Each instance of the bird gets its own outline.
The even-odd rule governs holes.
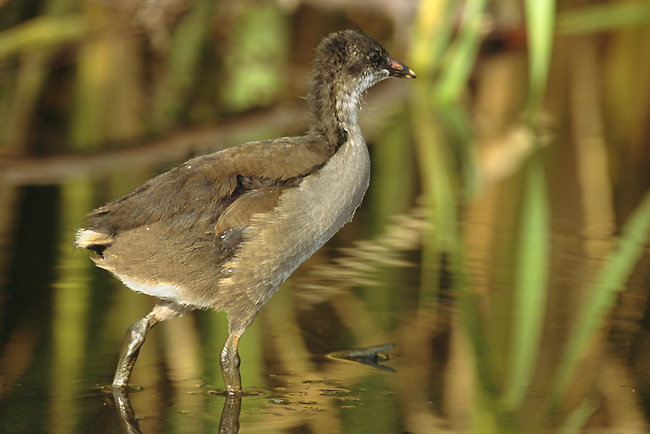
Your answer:
[[[131,289],[160,299],[151,311],[128,328],[112,383],[113,390],[125,390],[140,350],[149,331],[157,324],[199,309],[225,311],[228,317],[228,334],[219,357],[226,395],[242,395],[238,347],[241,337],[266,303],[295,269],[313,254],[353,217],[369,185],[371,159],[356,117],[367,88],[389,77],[415,78],[416,74],[405,64],[393,58],[376,40],[359,30],[344,30],[329,34],[318,45],[313,63],[307,100],[313,118],[305,135],[246,143],[192,159],[149,180],[126,195],[89,213],[87,226],[75,233],[74,246],[86,249],[97,266],[109,271]]]

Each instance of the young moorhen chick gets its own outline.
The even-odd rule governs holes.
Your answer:
[[[113,273],[133,290],[162,299],[152,311],[128,329],[113,382],[113,388],[125,388],[142,344],[149,330],[159,322],[178,317],[194,309],[225,310],[229,317],[229,331],[220,359],[226,392],[241,393],[238,347],[239,339],[264,305],[289,275],[351,219],[368,186],[370,163],[367,147],[357,122],[357,113],[362,92],[387,77],[416,78],[411,69],[392,58],[378,42],[361,32],[348,30],[329,35],[319,45],[311,76],[311,88],[308,100],[313,116],[313,124],[306,135],[245,144],[193,159],[150,180],[127,195],[90,213],[88,227],[77,232],[75,245],[93,251],[92,258],[97,265]]]

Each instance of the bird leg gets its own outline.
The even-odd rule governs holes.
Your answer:
[[[220,361],[226,392],[228,395],[241,394],[241,377],[239,369],[240,363],[240,358],[238,352],[238,348],[240,336],[230,331],[221,352]]]
[[[159,301],[151,312],[131,325],[127,331],[121,352],[120,357],[112,384],[114,388],[126,388],[134,365],[137,359],[141,347],[145,340],[147,334],[151,328],[159,322],[179,317],[192,309],[190,309],[170,301]]]

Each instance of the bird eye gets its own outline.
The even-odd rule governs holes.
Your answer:
[[[370,61],[375,62],[379,61],[380,57],[378,50],[373,50],[369,53],[369,57]]]

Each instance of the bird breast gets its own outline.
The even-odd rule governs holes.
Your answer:
[[[288,189],[281,197],[276,208],[271,212],[253,216],[250,225],[244,233],[243,240],[236,255],[225,267],[232,273],[220,285],[222,290],[228,290],[230,286],[236,286],[239,291],[246,291],[248,300],[256,305],[264,304],[293,271],[316,251],[350,220],[361,202],[369,184],[370,162],[366,144],[358,127],[348,135],[348,139],[322,168],[306,177],[296,188]]]

